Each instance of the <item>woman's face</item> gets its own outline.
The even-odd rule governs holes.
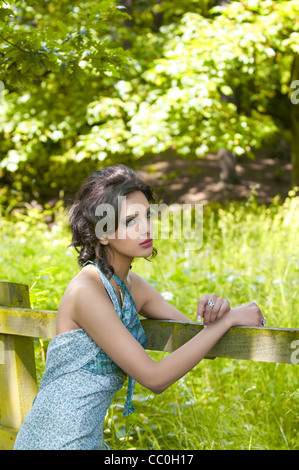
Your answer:
[[[114,252],[130,257],[148,257],[152,253],[153,245],[152,239],[153,227],[151,218],[150,205],[145,195],[141,191],[137,191],[126,196],[122,201],[119,219],[118,230],[110,237],[108,236],[109,245],[110,245]]]

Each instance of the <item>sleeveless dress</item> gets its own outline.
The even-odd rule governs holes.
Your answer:
[[[58,335],[52,339],[48,346],[45,372],[41,380],[38,392],[31,409],[26,416],[20,428],[15,441],[14,450],[72,450],[101,450],[110,448],[104,443],[103,428],[105,416],[116,392],[120,390],[127,378],[127,374],[101,349],[83,329],[75,329]],[[124,293],[123,303],[122,307],[111,282],[94,262],[96,265],[102,281],[113,303],[115,309],[122,322],[144,348],[146,344],[146,336],[140,322],[135,303],[125,283],[114,273],[113,278]],[[135,381],[129,376],[127,394],[123,414],[127,416],[135,411],[131,401],[134,391]]]

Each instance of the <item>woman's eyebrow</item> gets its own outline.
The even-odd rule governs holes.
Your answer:
[[[123,220],[127,220],[129,218],[134,218],[138,216],[139,214],[139,212],[135,212],[135,214],[131,214],[126,216]],[[146,210],[147,214],[151,209],[150,207]]]
[[[134,217],[138,216],[139,213],[137,212],[134,213],[136,214],[131,214],[126,216],[125,219],[132,218],[136,218]]]

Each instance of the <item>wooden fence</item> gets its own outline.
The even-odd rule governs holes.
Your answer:
[[[29,290],[27,285],[0,281],[0,450],[12,449],[17,432],[25,416],[31,407],[37,391],[34,346],[34,338],[53,338],[55,334],[56,319],[57,311],[30,309]],[[299,364],[299,329],[279,328],[234,327],[230,329],[208,354],[207,359],[220,357],[258,361],[294,364]],[[159,320],[141,319],[148,341],[147,349],[170,352],[176,349],[201,331],[203,327],[197,322],[180,322],[169,320]]]

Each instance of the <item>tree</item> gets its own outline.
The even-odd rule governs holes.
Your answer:
[[[299,185],[298,162],[298,106],[294,106],[290,98],[292,82],[298,77],[297,65],[299,48],[299,7],[296,1],[267,1],[248,0],[212,10],[214,18],[206,18],[196,13],[185,13],[178,24],[171,24],[162,28],[164,38],[161,56],[142,75],[142,79],[132,87],[132,81],[119,84],[119,89],[130,87],[140,99],[130,121],[126,123],[130,129],[131,135],[127,142],[136,156],[149,152],[162,152],[172,145],[181,155],[193,153],[200,157],[207,152],[224,148],[238,155],[252,155],[252,150],[259,147],[274,134],[284,133],[292,143],[293,185]],[[128,93],[127,104],[133,95]]]
[[[1,53],[1,79],[9,89],[16,89],[16,86],[26,87],[39,85],[49,74],[53,74],[58,79],[63,82],[74,81],[83,81],[86,75],[92,73],[100,76],[107,71],[113,73],[125,66],[127,57],[121,48],[116,48],[109,37],[110,27],[129,17],[114,0],[90,1],[76,1],[60,0],[54,4],[48,1],[38,2],[31,0],[19,0],[8,3],[0,1],[0,13],[1,31],[0,35]]]
[[[1,63],[0,79],[5,85],[5,96],[0,124],[0,170],[4,184],[9,185],[27,199],[33,196],[44,200],[57,193],[60,188],[75,188],[89,170],[118,161],[129,162],[146,154],[156,154],[173,147],[178,154],[202,158],[208,152],[215,152],[223,148],[236,155],[253,155],[253,150],[282,132],[292,143],[293,183],[298,185],[298,106],[291,102],[292,85],[297,78],[299,43],[297,1],[246,0],[211,9],[217,2],[210,0],[193,1],[123,0],[123,5],[105,1],[73,2],[61,0],[53,4],[49,2],[17,1],[10,4],[1,3],[0,59]],[[124,5],[131,16],[123,14]]]
[[[113,77],[120,77],[120,72],[128,66],[129,55],[111,38],[111,30],[129,17],[114,0],[90,1],[76,1],[60,0],[54,3],[46,1],[39,2],[18,0],[8,3],[0,1],[0,79],[4,89],[0,110],[0,176],[3,184],[2,199],[5,200],[8,184],[15,192],[20,193],[15,203],[23,197],[49,197],[55,191],[63,186],[62,181],[72,180],[74,176],[68,165],[80,151],[80,146],[76,147],[81,135],[85,136],[90,128],[85,121],[87,104],[99,96],[99,90],[109,88]],[[71,155],[67,152],[75,147],[75,151]]]

